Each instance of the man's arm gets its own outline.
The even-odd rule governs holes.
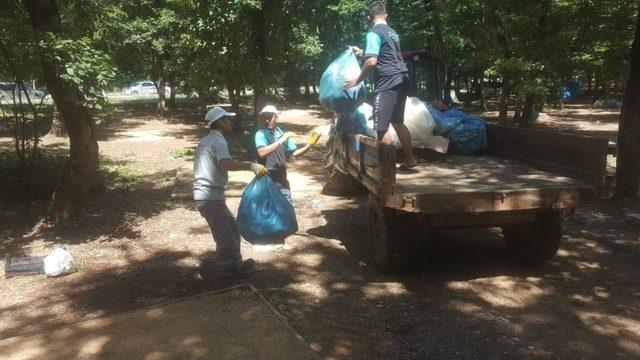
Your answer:
[[[273,143],[265,146],[261,144],[258,144],[258,141],[256,141],[257,152],[259,156],[263,158],[274,152],[279,146],[284,144],[289,138],[295,135],[295,134],[291,132],[286,132],[283,136]],[[256,135],[256,140],[260,135],[265,136],[257,132]]]
[[[377,63],[377,57],[369,57],[364,63],[360,74],[357,79],[351,80],[346,82],[344,88],[349,89],[356,86],[366,78],[369,74],[372,69],[376,67]]]
[[[354,46],[352,48],[355,54],[360,57],[364,56],[366,59],[358,78],[346,82],[344,88],[349,89],[356,86],[368,76],[372,69],[376,67],[382,43],[382,40],[378,34],[371,32],[366,35],[365,51]]]
[[[226,158],[218,161],[220,168],[224,171],[246,171],[251,170],[251,162],[237,161],[230,158]]]
[[[311,146],[308,144],[304,146],[295,150],[292,154],[291,156],[294,157],[300,156],[307,152],[310,148]]]
[[[252,171],[257,177],[267,174],[268,170],[262,164],[241,161],[237,161],[230,158],[219,159],[218,163],[221,169],[225,171]]]

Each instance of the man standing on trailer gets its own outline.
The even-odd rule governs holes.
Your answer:
[[[411,133],[404,124],[404,115],[405,105],[410,85],[407,67],[401,55],[399,38],[396,32],[386,24],[387,15],[385,5],[380,1],[374,1],[369,5],[368,14],[368,21],[372,26],[366,37],[365,51],[353,45],[352,49],[357,56],[364,57],[365,61],[361,72],[358,78],[345,83],[345,90],[356,86],[367,77],[372,70],[374,71],[375,89],[375,98],[373,106],[373,116],[374,128],[378,135],[378,140],[385,144],[391,144],[391,136],[388,131],[390,124],[395,129],[402,147],[405,157],[401,169],[407,169],[415,167],[417,163],[412,150]]]

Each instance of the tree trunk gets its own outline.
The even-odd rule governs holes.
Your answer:
[[[239,106],[239,91],[235,89],[234,89],[232,85],[228,84],[227,86],[227,90],[229,95],[229,101],[231,104],[231,106],[234,111],[238,110]]]
[[[480,102],[481,106],[484,111],[487,111],[486,100],[486,94],[484,84],[484,78],[482,75],[479,80],[480,98]]]
[[[153,56],[154,61],[153,70],[158,97],[157,112],[157,116],[164,117],[166,112],[166,80],[164,72],[164,61],[161,54],[159,54],[154,51]]]
[[[67,82],[60,77],[65,68],[64,63],[45,56],[40,59],[45,83],[55,103],[70,139],[70,157],[66,164],[61,181],[54,192],[49,208],[47,218],[50,222],[57,223],[79,215],[83,204],[88,195],[97,172],[98,160],[98,144],[95,136],[92,117],[83,104],[83,96],[79,88],[75,84]],[[48,32],[59,34],[60,19],[56,0],[24,0],[24,4],[29,14],[32,27],[37,33],[44,34]]]
[[[610,92],[611,88],[610,87],[610,81],[606,80],[603,83],[603,99],[609,99],[610,97]]]
[[[515,101],[514,106],[514,112],[512,122],[514,124],[520,124],[520,122],[522,115],[522,99],[520,94],[515,92],[514,97]]]
[[[503,84],[501,96],[500,101],[499,111],[499,115],[498,119],[500,124],[504,125],[508,124],[508,108],[510,97],[510,90],[508,86],[504,85],[504,79]]]
[[[520,116],[520,126],[526,128],[530,127],[533,122],[532,116],[533,108],[535,100],[535,94],[529,92],[525,97],[524,104],[522,108],[522,112]]]
[[[266,104],[266,91],[265,80],[267,77],[265,60],[266,62],[266,43],[264,27],[264,20],[266,15],[263,3],[263,7],[257,11],[254,15],[252,23],[252,35],[253,45],[252,50],[257,72],[253,77],[253,92],[254,97],[253,101],[254,111],[254,127],[256,128],[260,125],[258,119],[258,113]]]
[[[204,111],[206,110],[207,104],[205,93],[204,91],[200,91],[196,93],[198,94],[199,105],[201,110]]]
[[[175,77],[173,74],[170,81],[170,92],[168,104],[169,108],[175,109],[177,107],[176,102],[176,94]]]
[[[616,172],[616,183],[615,198],[637,198],[638,194],[640,179],[640,7],[638,12],[635,36],[631,51],[630,72],[626,88],[619,126],[618,137],[618,152]]]

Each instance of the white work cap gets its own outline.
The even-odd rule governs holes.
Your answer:
[[[217,107],[217,106],[212,108],[207,112],[205,116],[205,120],[209,125],[221,118],[227,116],[235,116],[236,114],[237,113],[229,112],[220,107]]]
[[[273,113],[277,115],[279,115],[279,113],[275,106],[271,105],[266,105],[260,112],[260,114],[267,113]]]

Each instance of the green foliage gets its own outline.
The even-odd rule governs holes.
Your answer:
[[[88,109],[93,110],[95,116],[99,114],[95,110],[102,110],[106,102],[103,96],[103,91],[107,88],[116,74],[115,68],[112,64],[108,55],[101,51],[94,49],[91,45],[91,41],[87,38],[73,39],[61,38],[50,34],[48,38],[41,40],[40,45],[43,55],[50,60],[61,62],[64,66],[64,70],[60,78],[81,89],[84,99],[83,105]],[[100,121],[100,117],[94,116],[96,123]]]
[[[175,158],[184,157],[190,157],[195,155],[195,148],[191,147],[186,147],[188,148],[184,148],[176,149],[171,151],[171,156]]]

